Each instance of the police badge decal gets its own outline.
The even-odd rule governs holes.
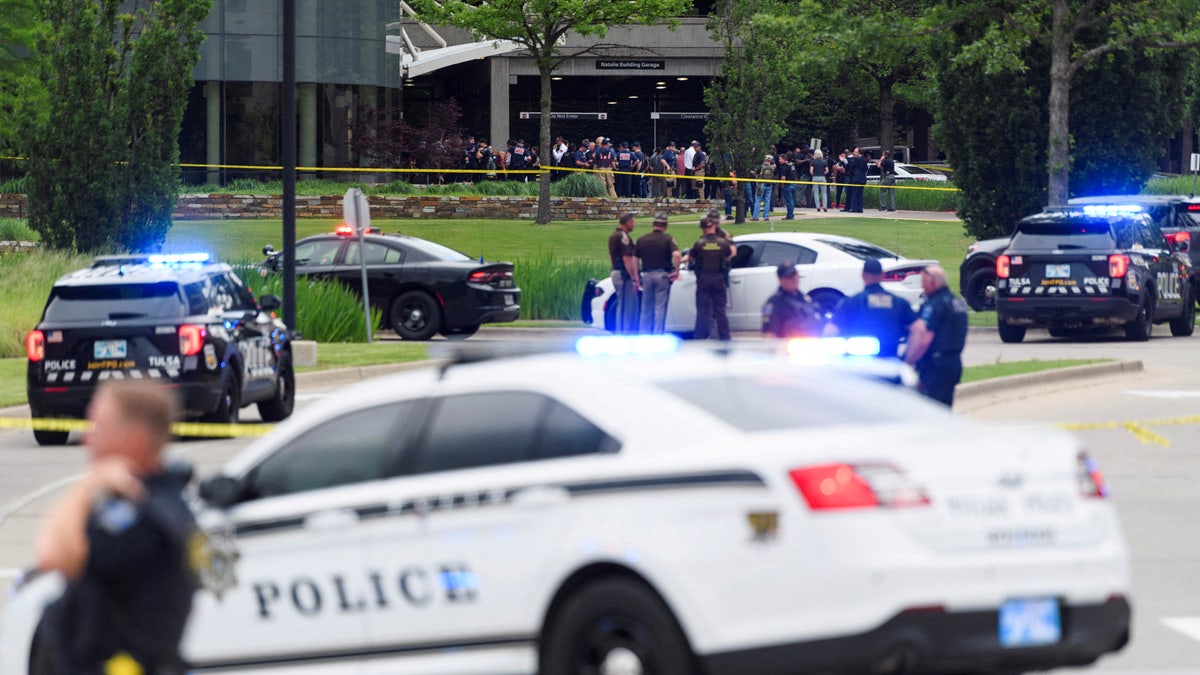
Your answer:
[[[237,585],[236,566],[240,556],[234,537],[228,531],[216,530],[208,534],[197,528],[189,538],[187,545],[187,564],[202,588],[212,593],[220,602],[224,593]]]

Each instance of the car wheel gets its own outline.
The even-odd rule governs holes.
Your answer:
[[[424,291],[409,291],[400,295],[392,304],[390,315],[393,329],[401,339],[421,341],[429,340],[440,329],[440,310],[434,298]]]
[[[997,324],[1000,337],[1003,343],[1019,343],[1023,341],[1027,330],[1025,326],[1017,326],[1008,324],[1001,320]]]
[[[69,436],[69,431],[58,431],[33,429],[34,437],[39,446],[52,446],[63,445],[67,443]]]
[[[660,599],[645,585],[628,579],[613,578],[591,582],[572,594],[548,620],[543,635],[539,672],[543,675],[580,675],[598,673],[639,673],[647,675],[691,675],[697,672],[689,645],[673,615]]]
[[[447,340],[462,340],[470,337],[477,333],[481,326],[479,323],[474,325],[452,329],[443,329],[441,333]]]
[[[972,309],[978,312],[995,310],[996,276],[993,269],[983,268],[975,271],[971,274],[966,285],[965,300]]]
[[[279,359],[276,378],[276,388],[274,396],[270,399],[258,403],[257,407],[262,421],[275,422],[288,418],[292,413],[294,408],[294,373],[291,356],[288,352],[281,352]]]
[[[824,320],[827,321],[831,319],[835,310],[843,297],[841,293],[831,290],[817,290],[809,294],[810,298],[819,310]]]
[[[240,389],[236,376],[229,372],[223,380],[222,393],[219,404],[215,410],[201,417],[201,422],[220,424],[237,424],[239,420],[240,402]]]
[[[1194,333],[1196,313],[1196,305],[1190,287],[1184,290],[1185,297],[1183,299],[1181,313],[1176,319],[1171,320],[1170,325],[1170,329],[1173,336],[1182,337],[1190,336]]]
[[[1143,298],[1137,314],[1133,320],[1128,323],[1124,326],[1126,338],[1132,341],[1145,341],[1149,340],[1152,334],[1153,327],[1154,307],[1152,298],[1148,296]]]
[[[619,301],[614,294],[609,300],[605,302],[604,313],[604,330],[610,332],[615,332],[617,323],[617,313]]]

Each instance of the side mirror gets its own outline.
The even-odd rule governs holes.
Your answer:
[[[1177,240],[1176,246],[1176,250],[1180,252],[1188,252],[1190,248],[1190,240],[1186,239]]]
[[[282,300],[279,296],[272,294],[263,295],[259,302],[260,308],[265,311],[270,311],[278,309],[282,307]]]
[[[268,256],[276,252],[272,245],[269,244],[264,246],[262,249],[263,254]]]
[[[245,492],[245,485],[240,479],[219,475],[204,480],[199,484],[198,495],[206,503],[217,508],[226,508],[240,502]]]

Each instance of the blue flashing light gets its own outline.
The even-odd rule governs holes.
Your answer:
[[[575,346],[577,354],[586,358],[613,357],[617,358],[634,357],[644,358],[670,355],[679,351],[682,342],[677,336],[665,334],[661,335],[613,336],[585,336],[578,339]]]
[[[809,363],[826,363],[856,357],[873,357],[879,354],[880,346],[877,338],[866,336],[859,337],[795,338],[788,340],[785,351],[791,359]]]
[[[165,265],[198,264],[208,262],[211,256],[207,253],[201,252],[199,253],[175,254],[156,254],[147,256],[147,262],[152,265]]]
[[[1136,204],[1096,204],[1092,205],[1084,205],[1082,209],[1084,214],[1090,216],[1121,216],[1139,213],[1143,212],[1143,206]]]

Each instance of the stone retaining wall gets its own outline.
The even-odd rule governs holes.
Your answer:
[[[438,219],[461,218],[484,218],[510,220],[535,219],[538,200],[534,197],[494,196],[369,196],[373,219],[400,219],[419,218]],[[709,200],[672,200],[668,203],[649,199],[571,198],[553,198],[550,217],[555,220],[611,220],[630,210],[645,218],[662,209],[672,214],[707,212],[712,207],[722,208],[723,203]],[[282,198],[278,196],[220,194],[180,195],[173,217],[178,220],[255,218],[282,218]],[[297,218],[342,218],[342,196],[296,196]],[[25,199],[23,195],[0,195],[0,217],[25,218]]]

